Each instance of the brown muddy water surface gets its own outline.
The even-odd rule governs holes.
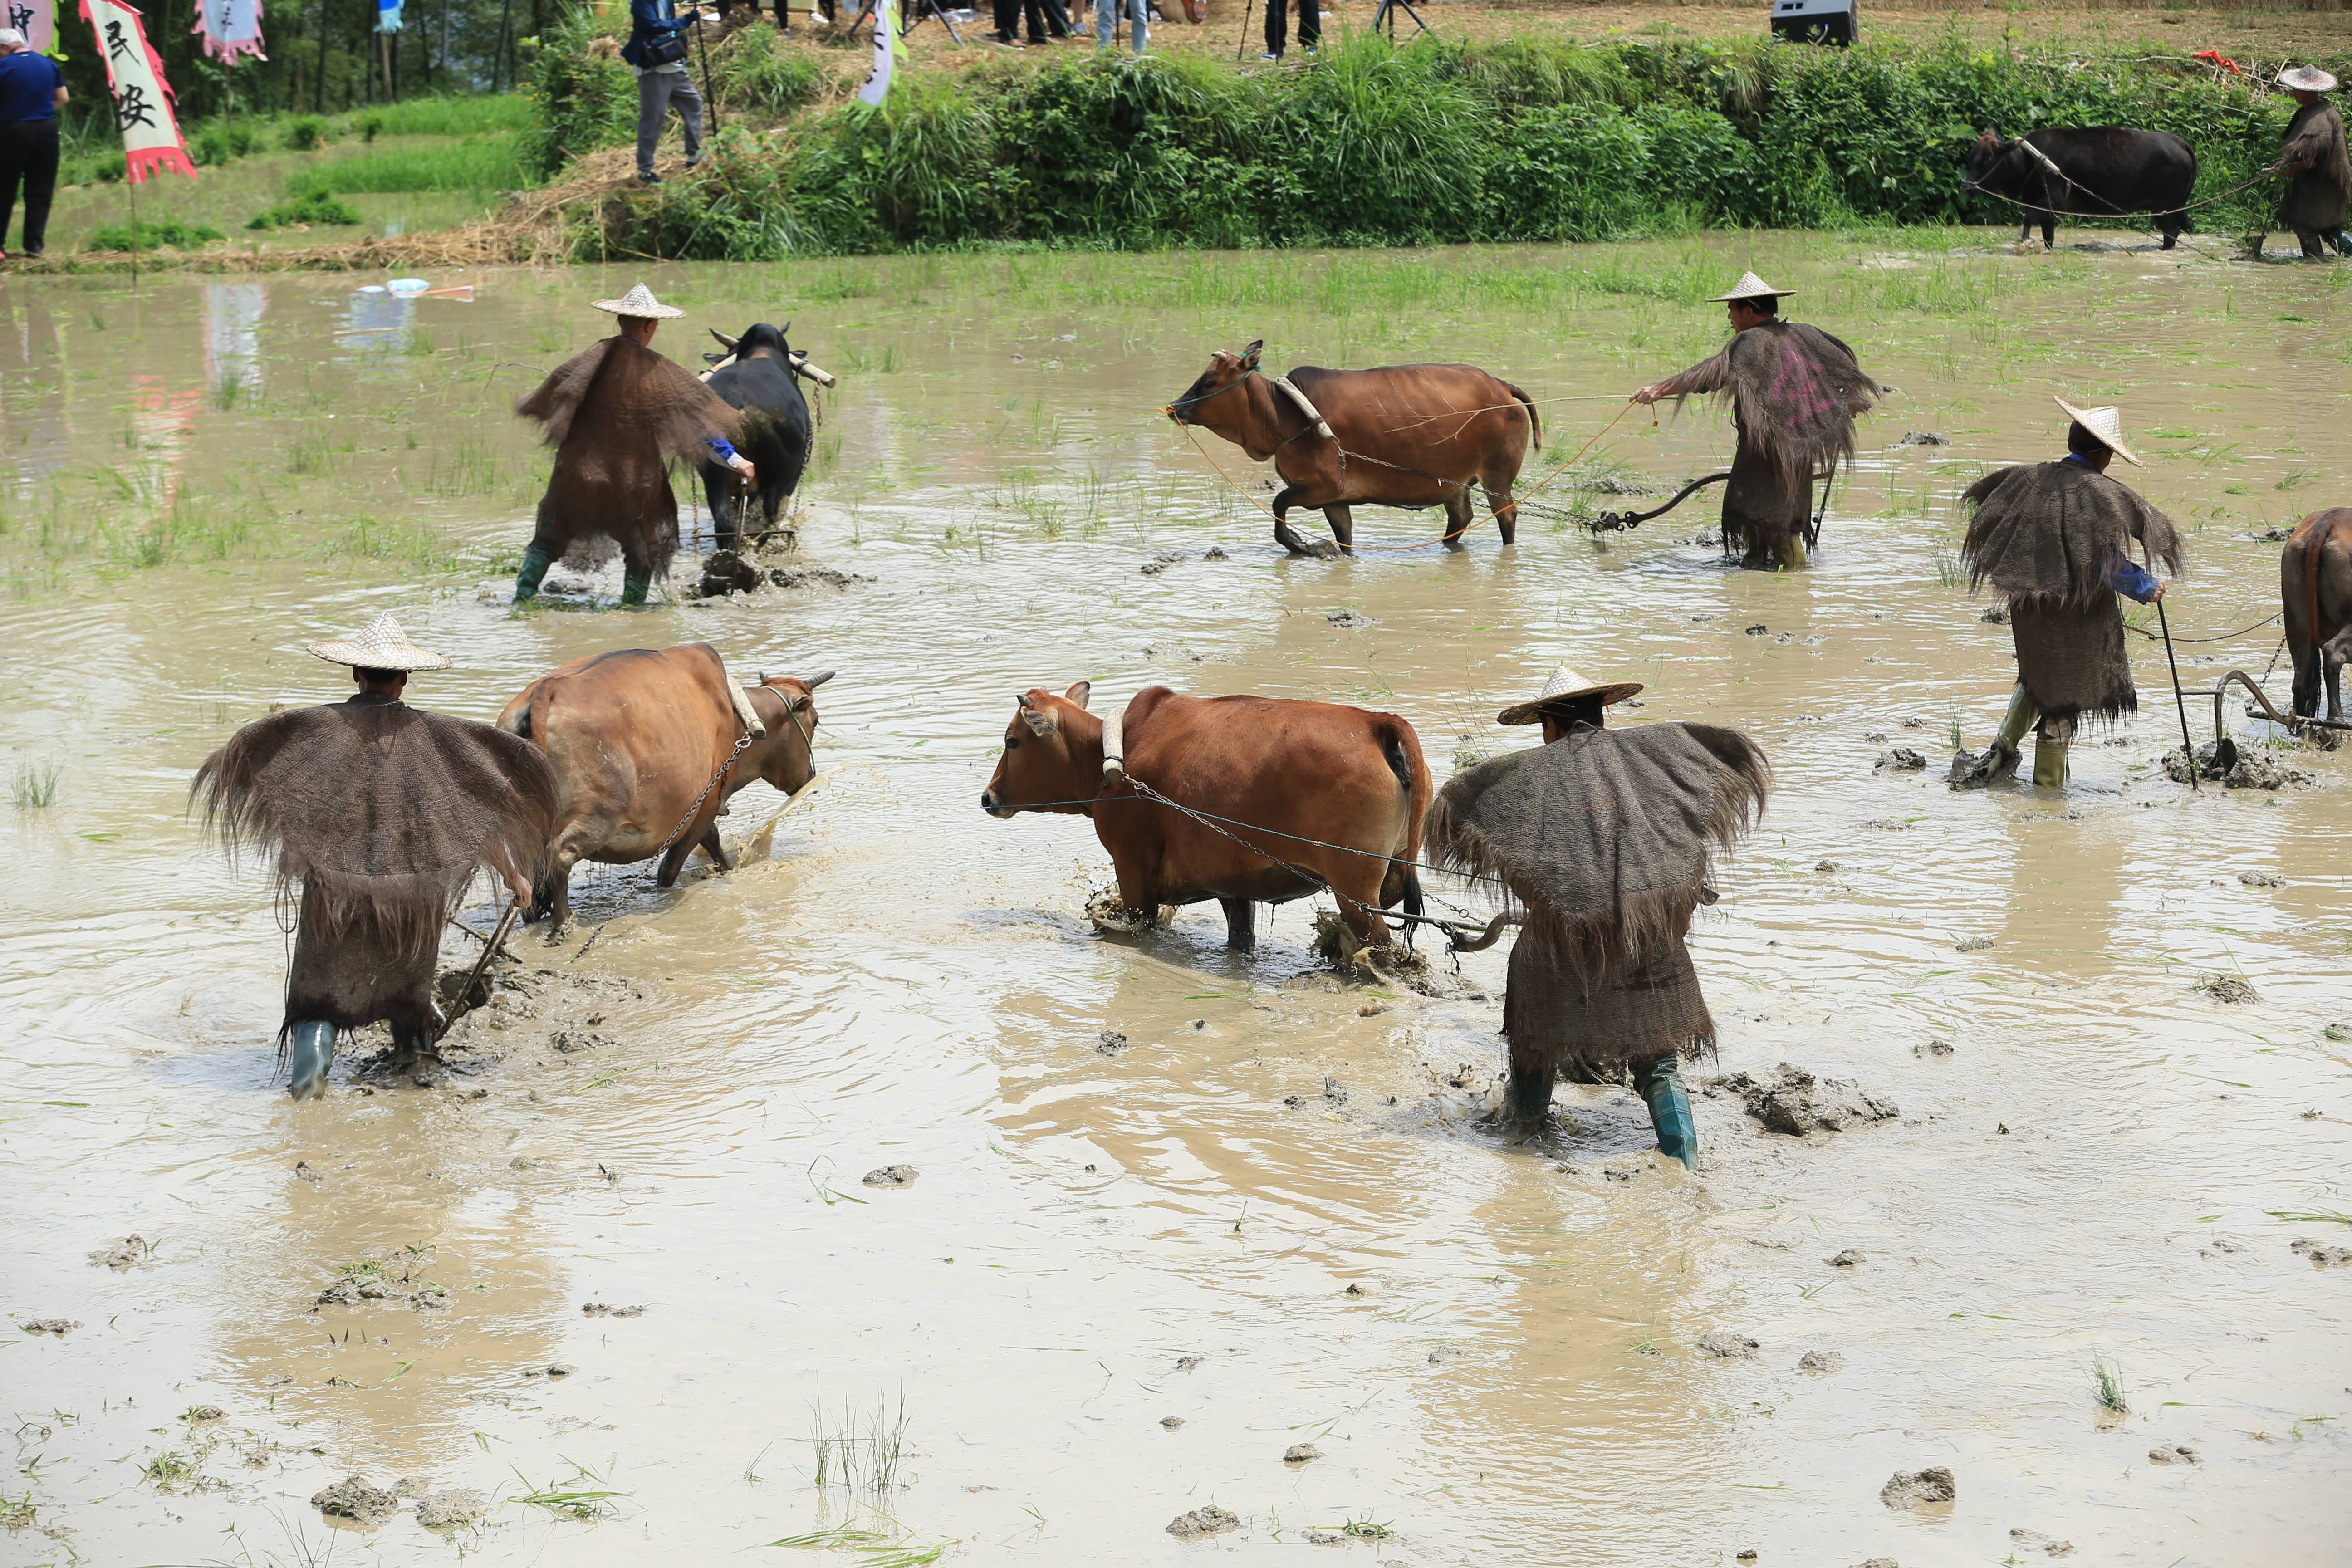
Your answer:
[[[1953,727],[1980,747],[2008,692],[2010,641],[1955,581],[1956,493],[1987,464],[2060,450],[2052,392],[2119,403],[2152,463],[2124,474],[2189,528],[2192,571],[2167,605],[2182,637],[2235,633],[2277,610],[2274,527],[2349,495],[2343,273],[2116,249],[2042,256],[1794,236],[1675,246],[1405,255],[979,259],[647,271],[691,312],[659,346],[772,318],[832,370],[801,558],[871,580],[626,612],[510,614],[507,586],[545,462],[507,408],[636,274],[473,274],[478,298],[397,303],[339,279],[20,280],[0,287],[10,813],[0,1084],[8,1563],[862,1561],[1164,1563],[1232,1552],[1404,1563],[2028,1562],[2204,1564],[2344,1561],[2352,1274],[2292,1245],[2350,1246],[2352,755],[2277,750],[2313,786],[2191,795],[2156,766],[2178,736],[2158,644],[2133,639],[2141,718],[2077,750],[2074,789],[1948,793]],[[1091,679],[1098,710],[1149,684],[1373,703],[1414,721],[1435,770],[1533,737],[1490,721],[1559,662],[1649,682],[1638,712],[1741,725],[1770,751],[1780,792],[1694,939],[1730,1073],[1795,1064],[1898,1104],[1899,1119],[1800,1140],[1765,1131],[1728,1093],[1697,1100],[1705,1173],[1657,1164],[1644,1110],[1619,1089],[1563,1088],[1559,1132],[1516,1145],[1487,1128],[1504,949],[1436,965],[1441,997],[1334,975],[1311,954],[1310,903],[1276,911],[1254,962],[1228,957],[1212,905],[1144,938],[1099,935],[1083,907],[1109,868],[1083,819],[989,820],[977,807],[1015,690]],[[384,607],[460,667],[413,683],[418,701],[480,719],[553,664],[598,649],[709,639],[742,672],[827,668],[817,787],[734,876],[588,867],[566,941],[517,944],[538,975],[463,1026],[429,1089],[341,1059],[327,1100],[295,1105],[272,1075],[284,944],[261,881],[231,874],[183,814],[190,772],[240,721],[344,689],[299,646]],[[1601,547],[1555,517],[1497,542],[1297,563],[1158,414],[1216,348],[1265,337],[1271,365],[1470,359],[1546,397],[1547,461],[1578,448],[1632,387],[1710,351],[1720,308],[1689,301],[1752,264],[1894,385],[1808,573],[1727,569],[1697,503]],[[349,1475],[486,1495],[480,1522],[434,1534],[407,1509],[362,1538],[321,1520],[311,1495]],[[1587,467],[1679,481],[1728,450],[1721,415],[1624,420]],[[2269,626],[2181,650],[2191,683],[2271,658]],[[1904,1511],[1879,1500],[1892,1472],[1944,1466],[1957,1500]],[[1360,539],[1428,541],[1437,516],[1364,510]],[[1170,1518],[1213,1503],[1240,1529],[1184,1542]],[[2127,1415],[2095,1404],[2094,1361],[2117,1368]],[[778,803],[755,785],[729,821],[747,832]],[[1927,770],[1874,769],[1898,744]]]

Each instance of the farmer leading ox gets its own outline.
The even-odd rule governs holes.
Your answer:
[[[1217,351],[1204,372],[1167,411],[1179,424],[1201,426],[1243,447],[1255,462],[1272,458],[1285,486],[1272,500],[1276,540],[1293,554],[1314,553],[1286,523],[1293,505],[1322,509],[1341,552],[1353,552],[1352,504],[1378,504],[1411,509],[1443,506],[1449,523],[1443,542],[1454,548],[1473,523],[1472,484],[1484,488],[1505,545],[1515,540],[1517,510],[1510,495],[1531,440],[1540,448],[1540,424],[1528,393],[1475,367],[1463,364],[1421,364],[1345,371],[1302,365],[1277,378],[1262,373],[1260,340],[1239,353]]]
[[[2018,201],[2023,206],[2019,241],[2025,242],[2038,221],[2046,249],[2053,247],[2057,216],[2128,216],[2141,213],[2153,214],[2165,249],[2173,248],[2180,233],[2193,227],[2186,210],[2200,166],[2195,153],[2182,138],[2168,133],[2107,127],[2040,129],[2016,140],[2004,140],[1997,130],[1986,129],[1970,150],[1964,187]]]
[[[1398,716],[1347,706],[1245,696],[1198,699],[1152,686],[1139,692],[1115,724],[1089,713],[1090,682],[1079,681],[1059,697],[1039,688],[1021,693],[1004,735],[1003,756],[982,797],[982,809],[1003,820],[1026,810],[1086,816],[1114,860],[1122,903],[1150,922],[1162,905],[1219,900],[1226,919],[1230,950],[1255,952],[1255,902],[1286,902],[1329,887],[1357,942],[1385,950],[1391,941],[1381,910],[1402,902],[1408,915],[1423,912],[1416,863],[1433,786],[1414,730]]]

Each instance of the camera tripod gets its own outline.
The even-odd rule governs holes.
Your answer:
[[[898,36],[903,39],[927,18],[935,18],[940,22],[959,48],[964,47],[962,39],[937,0],[914,0],[898,30]],[[875,16],[876,0],[865,0],[862,7],[844,31],[844,37],[851,37],[858,26],[871,21]]]

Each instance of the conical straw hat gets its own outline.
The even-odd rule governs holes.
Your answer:
[[[647,288],[640,281],[620,299],[593,301],[593,308],[624,316],[652,319],[676,319],[687,314],[683,310],[660,303]]]
[[[1790,296],[1795,291],[1777,289],[1767,283],[1752,271],[1746,271],[1732,289],[1723,295],[1710,297],[1710,302],[1718,302],[1763,298],[1779,298]]]
[[[1542,709],[1553,704],[1598,695],[1604,706],[1622,701],[1645,689],[1641,682],[1593,683],[1566,666],[1557,667],[1540,695],[1533,700],[1512,705],[1497,714],[1497,722],[1506,725],[1521,725],[1538,722]]]
[[[2053,398],[2074,422],[2082,426],[2103,444],[2135,467],[2146,465],[2124,442],[2121,432],[2119,410],[2116,406],[2077,407],[2063,398]]]
[[[2334,75],[2315,67],[2303,66],[2281,72],[2277,79],[2280,85],[2285,88],[2320,93],[2333,91],[2339,86],[2338,80]]]
[[[378,614],[352,637],[308,646],[309,652],[329,662],[354,668],[406,671],[435,670],[451,668],[451,659],[414,644],[390,613]]]

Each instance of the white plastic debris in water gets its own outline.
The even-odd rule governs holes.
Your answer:
[[[427,280],[412,278],[393,279],[387,286],[390,292],[396,296],[405,297],[426,293],[432,287]]]
[[[383,285],[362,285],[358,288],[357,292],[374,294],[380,294],[387,291]]]

